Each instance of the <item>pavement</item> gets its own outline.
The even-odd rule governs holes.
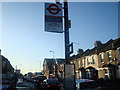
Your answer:
[[[1,85],[0,86],[0,90],[5,89],[6,89],[10,86],[6,84],[7,85],[3,84]]]

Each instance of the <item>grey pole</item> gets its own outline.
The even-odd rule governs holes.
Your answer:
[[[118,38],[120,38],[120,0],[118,3]]]
[[[64,0],[64,30],[65,44],[65,56],[66,64],[69,64],[70,63],[70,59],[69,48],[69,34],[68,21],[68,4],[67,0]]]

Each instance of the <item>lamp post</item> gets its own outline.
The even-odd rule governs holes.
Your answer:
[[[21,65],[23,64],[19,64],[19,69],[21,72],[22,74]]]
[[[56,78],[57,76],[57,62],[54,57],[55,53],[54,51],[49,51],[53,53],[53,59],[54,65],[53,63],[54,67],[53,65],[54,70],[54,74]]]
[[[53,51],[49,51],[53,53],[53,58],[54,60],[54,56],[55,52]]]
[[[20,64],[19,67],[20,70],[22,64]]]

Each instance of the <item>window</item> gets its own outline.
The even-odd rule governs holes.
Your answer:
[[[84,60],[82,60],[82,66],[84,66]]]
[[[108,75],[108,69],[104,69],[106,75],[107,73]]]
[[[104,63],[104,54],[102,54],[104,53],[100,54],[100,59],[101,63]]]
[[[113,69],[110,69],[109,72],[112,73],[113,73]]]
[[[108,69],[104,69],[105,73],[105,77],[106,79],[109,78],[109,73]]]
[[[95,64],[95,58],[96,57],[92,56],[92,64]]]
[[[87,65],[91,64],[90,63],[88,57],[87,60]]]
[[[115,74],[115,70],[116,69],[113,68],[109,69],[110,78],[113,79],[117,76]]]
[[[80,59],[78,62],[78,66],[80,67]]]
[[[6,64],[6,62],[4,61],[2,61],[2,68],[5,68]]]
[[[111,52],[107,52],[109,62],[111,59],[112,61],[112,53]]]
[[[118,50],[118,59],[120,63],[120,47]]]
[[[105,75],[105,78],[108,79],[109,78],[108,75]]]
[[[76,62],[77,61],[74,61],[74,65]]]

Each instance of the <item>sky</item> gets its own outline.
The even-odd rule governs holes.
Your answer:
[[[44,22],[45,24],[44,17],[44,4],[46,3],[40,2],[3,2],[2,5],[2,43],[1,47],[2,53],[10,62],[15,69],[16,67],[22,70],[20,71],[24,74],[28,72],[41,72],[44,59],[45,58],[51,58],[53,57],[53,53],[49,51],[54,51],[55,53],[55,58],[64,58],[64,51],[65,53],[64,46],[64,33],[57,33],[45,32],[44,29]],[[70,39],[70,43],[73,42],[74,52],[72,55],[77,53],[78,48],[85,50],[90,49],[94,47],[94,43],[96,40],[100,40],[103,44],[104,43],[111,39],[115,39],[118,38],[118,9],[117,2],[69,2],[69,18],[72,22],[72,26],[69,30]]]

